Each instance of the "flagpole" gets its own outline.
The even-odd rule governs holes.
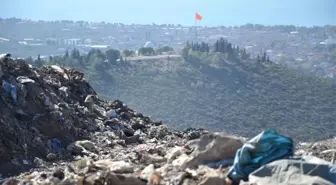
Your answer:
[[[198,39],[197,36],[197,19],[195,15],[195,34],[196,44]],[[196,16],[196,13],[195,14]]]

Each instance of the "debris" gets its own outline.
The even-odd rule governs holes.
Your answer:
[[[150,181],[150,177],[153,175],[154,171],[155,171],[154,166],[155,165],[151,164],[149,165],[141,171],[139,178],[140,176],[140,178],[145,180]]]
[[[94,162],[94,165],[102,169],[108,169],[113,172],[118,173],[133,173],[134,170],[131,164],[124,161],[113,161],[109,159],[105,159],[107,160],[100,160],[96,162]]]
[[[225,177],[223,173],[219,170],[216,170],[202,165],[198,167],[197,173],[201,175],[200,176],[199,178],[201,179],[199,185],[225,185]]]
[[[22,84],[29,83],[35,83],[35,81],[25,76],[20,76],[16,78],[17,81]]]
[[[200,139],[192,140],[186,145],[194,148],[193,152],[190,155],[190,159],[183,166],[185,167],[194,168],[202,164],[207,162],[211,162],[228,158],[233,158],[237,150],[243,145],[242,140],[236,137],[227,135],[223,133],[214,133],[210,134],[203,135]]]
[[[290,184],[311,185],[315,184],[328,185],[332,185],[336,184],[336,166],[321,164],[312,163],[301,160],[296,160],[285,159],[281,160],[278,160],[265,165],[261,167],[249,175],[249,183],[253,183],[257,185],[280,184]]]
[[[80,146],[89,151],[94,152],[96,151],[95,148],[94,142],[93,144],[92,142],[87,140],[82,140],[84,141],[76,141],[75,144],[76,146]]]

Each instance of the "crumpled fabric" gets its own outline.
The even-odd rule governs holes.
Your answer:
[[[271,129],[261,133],[243,145],[243,147],[237,150],[236,155],[234,161],[234,165],[229,169],[228,177],[232,180],[239,183],[241,179],[247,182],[249,174],[256,170],[260,167],[273,161],[281,159],[286,158],[293,155],[295,151],[294,143],[292,139],[279,135],[275,130]]]

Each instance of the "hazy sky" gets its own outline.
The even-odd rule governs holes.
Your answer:
[[[130,23],[154,23],[158,24],[167,23],[190,25],[194,25],[195,11],[203,16],[203,20],[200,25],[239,25],[247,23],[255,23],[271,25],[278,24],[289,24],[309,26],[314,25],[323,25],[327,24],[336,25],[336,0],[1,0],[1,6],[0,17],[8,18],[11,17],[26,18],[36,20],[75,20],[98,21]]]

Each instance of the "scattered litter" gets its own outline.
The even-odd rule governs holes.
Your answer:
[[[19,78],[18,76],[16,80],[20,83],[22,84],[29,83],[35,83],[35,81],[27,77],[23,76],[19,76]]]

